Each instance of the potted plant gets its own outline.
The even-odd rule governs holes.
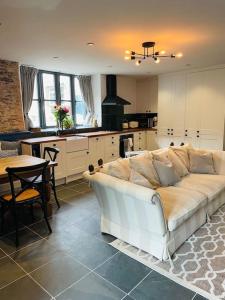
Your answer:
[[[56,105],[54,107],[54,111],[53,113],[56,119],[57,123],[57,125],[58,129],[63,130],[64,128],[64,119],[68,117],[69,117],[69,110],[66,106]]]

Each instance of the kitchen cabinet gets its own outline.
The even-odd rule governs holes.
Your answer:
[[[118,135],[113,135],[105,136],[104,141],[104,162],[106,163],[114,160],[118,158],[119,158],[119,135],[117,134]]]
[[[135,132],[133,133],[134,137],[134,141],[133,139],[134,145],[134,151],[142,151],[146,149],[146,138],[145,131],[137,131],[139,132]]]
[[[146,150],[152,151],[155,150],[159,148],[157,140],[157,131],[146,131]]]
[[[58,179],[64,178],[66,173],[66,162],[65,164],[66,158],[66,141],[54,141],[52,142],[47,142],[41,143],[40,147],[41,157],[43,157],[44,149],[45,147],[49,147],[58,148],[60,151],[58,155],[56,160],[58,164],[55,169],[55,178]],[[46,159],[50,159],[47,155],[46,158]]]
[[[98,137],[92,137],[88,139],[89,146],[88,151],[89,152],[88,155],[87,159],[88,165],[91,164],[95,166],[99,165],[98,164],[98,161],[100,158],[104,160],[105,155],[104,144],[104,136],[100,136]]]

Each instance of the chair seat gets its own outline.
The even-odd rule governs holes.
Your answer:
[[[39,197],[40,195],[40,193],[36,190],[31,188],[29,189],[28,189],[23,192],[16,197],[16,202],[20,202],[28,200]],[[3,195],[2,198],[6,201],[11,201],[12,199],[12,194],[5,194],[7,195]]]

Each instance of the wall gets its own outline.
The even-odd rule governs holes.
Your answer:
[[[22,109],[21,94],[20,90],[19,67],[19,63],[15,62],[0,60],[0,113],[1,117],[0,128],[0,132],[12,131],[19,130],[24,130],[24,122]]]
[[[117,78],[117,94],[122,98],[123,98],[131,103],[131,105],[126,105],[124,109],[124,112],[127,113],[136,113],[136,78],[135,78],[131,76],[122,76],[118,75]]]
[[[152,76],[150,77],[137,79],[136,90],[136,112],[139,113],[144,113],[148,111],[149,112],[156,113],[158,109],[158,77],[156,76]]]

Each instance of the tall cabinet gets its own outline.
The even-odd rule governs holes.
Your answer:
[[[173,143],[178,146],[181,142],[189,142],[194,146],[201,148],[219,149],[223,149],[224,141],[225,100],[225,68],[221,68],[185,73],[180,73],[165,75],[159,77],[158,122],[158,136],[157,138],[159,147],[166,147]]]

